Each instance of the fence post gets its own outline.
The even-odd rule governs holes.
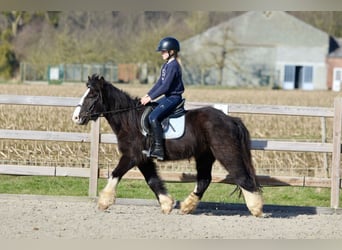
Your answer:
[[[322,135],[321,141],[322,143],[326,143],[327,142],[326,127],[326,117],[321,117],[321,137]],[[328,157],[328,153],[323,153],[323,165],[325,170],[325,174],[327,178],[329,178],[329,174]]]
[[[88,195],[93,198],[97,196],[98,178],[98,168],[99,158],[100,128],[100,119],[95,120],[97,121],[91,122],[91,134],[90,165],[89,190]]]
[[[229,106],[228,104],[216,103],[212,106],[215,108],[220,110],[226,114],[227,116],[229,113]]]
[[[340,175],[340,170],[341,148],[341,137],[342,115],[342,98],[341,98],[336,97],[334,101],[334,114],[333,137],[333,148],[332,159],[331,182],[331,207],[335,209],[339,207]]]

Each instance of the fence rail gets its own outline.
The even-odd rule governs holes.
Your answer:
[[[333,118],[333,143],[320,142],[302,142],[266,139],[252,139],[252,150],[278,151],[311,152],[332,153],[332,169],[330,178],[326,178],[274,176],[258,176],[258,179],[262,185],[277,186],[281,185],[304,186],[331,187],[331,208],[339,208],[339,194],[341,186],[340,169],[342,113],[342,98],[336,98],[334,104],[334,108],[314,107],[261,105],[209,103],[187,102],[186,109],[192,109],[207,106],[212,106],[221,110],[227,114],[236,113],[277,115],[300,116],[306,116],[328,118]],[[86,169],[82,168],[67,167],[55,167],[4,165],[0,165],[0,174],[31,175],[62,176],[69,176],[86,177],[90,178],[89,185],[89,196],[93,197],[97,195],[97,182],[99,177],[108,177],[108,170],[99,170],[98,166],[99,156],[99,143],[118,143],[114,134],[100,134],[100,120],[91,123],[91,131],[87,133],[43,131],[19,130],[12,130],[0,129],[0,139],[33,140],[74,142],[85,142],[91,144],[90,161],[90,168]],[[79,98],[63,97],[0,95],[0,105],[24,105],[43,106],[72,107],[76,106],[79,100]],[[161,172],[162,178],[168,181],[195,181],[195,175],[187,173],[175,173]],[[233,183],[229,176],[213,174],[213,182],[226,183],[232,184]],[[142,175],[137,170],[131,170],[125,176],[125,178],[136,179],[143,179]]]

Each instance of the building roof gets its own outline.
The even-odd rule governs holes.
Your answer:
[[[212,27],[205,31],[182,42],[182,54],[186,57],[190,57],[193,63],[197,62],[201,64],[205,63],[210,64],[212,55],[219,53],[224,48],[271,48],[282,47],[289,48],[303,48],[312,49],[321,48],[326,50],[327,55],[329,52],[329,35],[326,33],[283,11],[249,11],[216,26]]]
[[[197,47],[197,41],[206,38],[214,39],[219,37],[217,33],[222,33],[222,30],[226,29],[230,31],[233,37],[239,44],[270,45],[274,46],[281,44],[291,46],[321,46],[327,44],[328,34],[283,11],[250,11],[222,23],[207,30],[202,33],[182,42],[184,47],[188,45],[192,47]]]
[[[337,39],[332,38],[331,39],[330,43],[334,43],[333,47],[337,47],[337,49],[334,49],[329,55],[330,58],[339,58],[341,57],[342,59],[342,38],[335,38]]]
[[[327,34],[320,30],[289,14],[283,11],[251,11],[228,21],[238,39],[244,39],[241,42],[249,43],[255,41],[256,43],[277,45],[278,44],[284,44],[292,46],[302,45],[313,46],[320,45],[326,43]]]

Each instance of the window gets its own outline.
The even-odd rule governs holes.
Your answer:
[[[295,67],[291,65],[285,65],[284,80],[286,82],[294,82],[295,72]]]
[[[303,82],[308,83],[312,83],[313,81],[313,67],[311,66],[305,66],[304,69],[304,75]]]
[[[341,77],[341,70],[336,70],[335,73],[335,79],[333,80],[340,81],[342,80]]]

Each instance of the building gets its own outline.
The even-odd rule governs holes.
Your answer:
[[[310,25],[283,11],[250,11],[211,28],[202,33],[182,42],[182,57],[184,68],[184,82],[190,84],[225,85],[234,87],[249,86],[264,86],[279,87],[286,89],[322,90],[328,88],[327,79],[327,56],[337,48],[335,40],[326,33]]]
[[[327,88],[336,91],[341,91],[342,89],[342,85],[341,87],[342,81],[342,50],[341,46],[337,49],[328,55],[327,60]],[[340,39],[338,42],[340,45],[342,42]]]

